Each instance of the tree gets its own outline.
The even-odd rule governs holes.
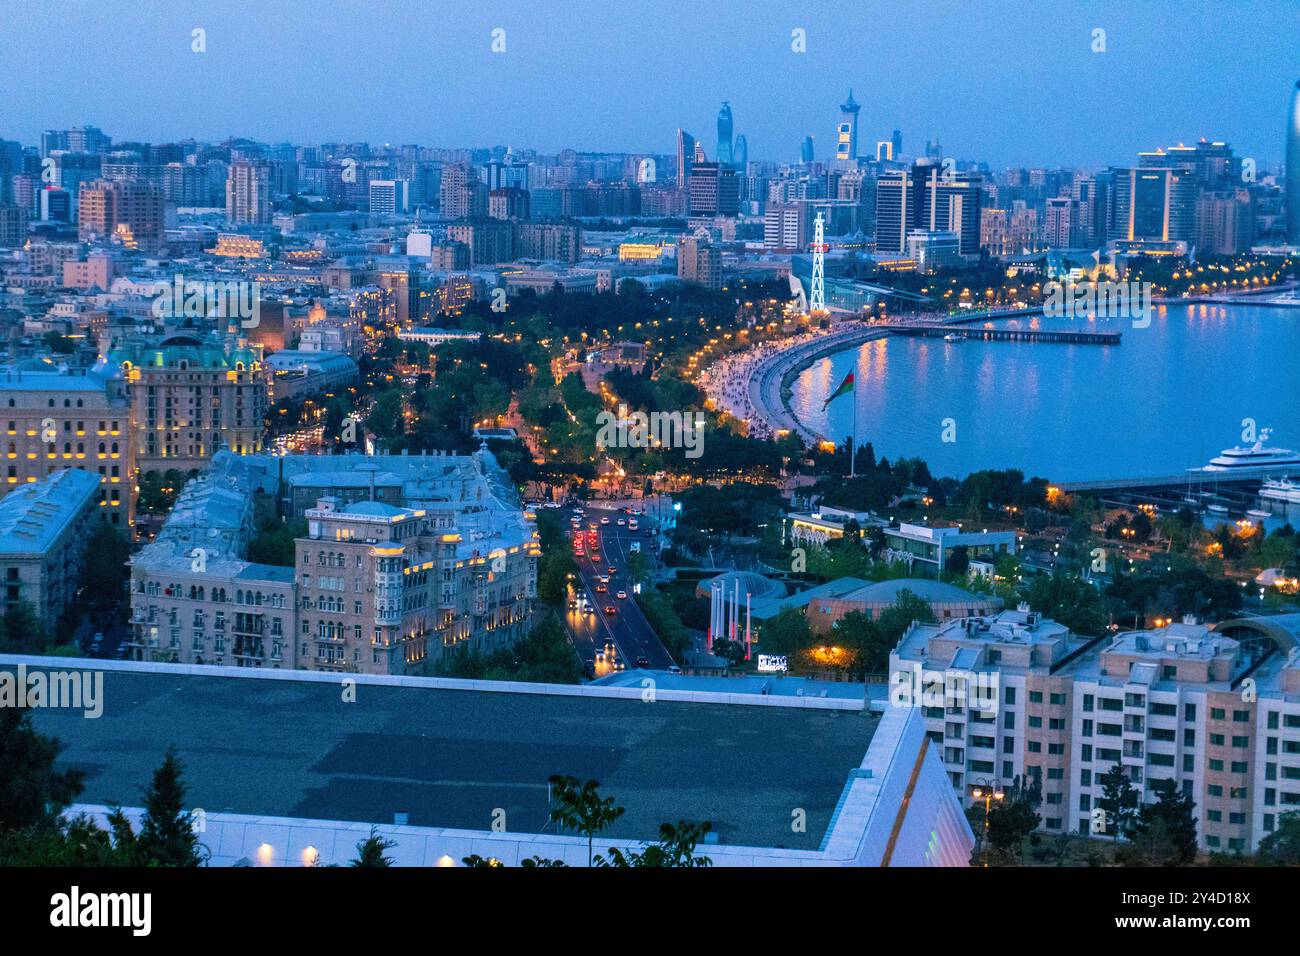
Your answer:
[[[729,666],[739,666],[745,659],[745,649],[743,643],[724,638],[718,637],[713,640],[712,654],[725,660]]]
[[[1106,812],[1106,832],[1114,835],[1117,840],[1130,830],[1139,800],[1139,793],[1133,786],[1128,774],[1120,764],[1116,763],[1113,767],[1100,776],[1103,794],[1097,801],[1099,807]]]
[[[1276,829],[1262,838],[1259,844],[1257,854],[1260,862],[1269,865],[1282,865],[1291,866],[1300,865],[1300,812],[1293,811],[1280,815],[1277,819]]]
[[[660,825],[660,840],[640,851],[623,851],[618,848],[610,848],[610,858],[596,857],[596,865],[603,867],[675,867],[698,868],[712,866],[711,858],[695,855],[696,847],[712,829],[710,822],[697,823],[680,821],[676,826],[666,823]]]
[[[129,578],[127,563],[130,557],[130,546],[126,538],[115,528],[108,524],[101,524],[91,536],[86,549],[86,556],[81,573],[82,601],[94,612],[104,612],[124,601],[126,584]]]
[[[54,771],[53,765],[62,747],[57,739],[40,734],[35,730],[29,714],[14,707],[0,706],[0,831],[17,830],[56,823],[60,812],[82,792],[84,775],[80,770]]]
[[[588,838],[588,866],[592,866],[594,837],[622,817],[625,811],[623,807],[617,805],[613,797],[600,797],[597,780],[589,780],[584,784],[580,784],[576,777],[564,775],[550,776],[552,806],[549,819],[559,826],[577,831]]]
[[[1042,820],[1036,809],[1041,802],[1041,787],[1037,778],[1031,778],[1024,784],[1018,777],[1013,786],[1006,791],[1003,800],[993,803],[988,816],[988,842],[995,849],[1010,852],[1018,850],[1023,840],[1037,828]]]
[[[1196,821],[1193,814],[1195,804],[1191,797],[1182,793],[1172,779],[1162,779],[1151,786],[1156,798],[1155,802],[1143,804],[1132,828],[1131,844],[1121,856],[1121,861],[1131,865],[1148,865],[1153,866],[1186,865],[1195,859],[1197,852]]]
[[[387,840],[380,836],[376,828],[372,826],[370,834],[367,839],[356,844],[357,856],[349,865],[353,867],[380,868],[392,867],[393,860],[384,854],[389,849],[396,846],[395,842]]]
[[[789,655],[806,648],[811,644],[811,630],[805,615],[800,609],[791,607],[784,610],[763,624],[760,634],[760,648],[765,654]]]
[[[207,850],[199,843],[190,814],[184,806],[187,787],[183,780],[183,767],[172,746],[168,748],[162,764],[154,773],[144,797],[145,812],[138,835],[133,833],[130,823],[120,808],[114,808],[108,817],[116,846],[131,857],[137,866],[196,867],[206,862]]]

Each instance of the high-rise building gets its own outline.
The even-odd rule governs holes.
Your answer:
[[[1293,89],[1287,123],[1286,146],[1286,199],[1287,233],[1288,244],[1300,246],[1300,79]]]
[[[82,185],[100,178],[102,156],[96,153],[58,150],[50,154],[48,158],[53,159],[53,182],[43,181],[42,185],[54,184],[68,190],[72,200],[73,221],[77,221],[79,216],[80,193]],[[44,173],[42,179],[48,179]]]
[[[1142,162],[1153,161],[1150,155],[1140,156],[1140,167],[1115,170],[1114,223],[1111,238],[1126,240],[1194,241],[1196,200],[1198,185],[1192,173],[1163,166],[1142,166]]]
[[[443,168],[439,189],[440,203],[440,215],[446,219],[458,219],[482,217],[488,215],[489,201],[489,189],[466,164],[453,164]]]
[[[410,211],[410,183],[404,180],[391,180],[372,179],[369,183],[369,210],[372,215],[404,215]]]
[[[851,88],[847,100],[840,106],[840,120],[837,126],[836,137],[836,160],[841,164],[856,164],[858,140],[858,116],[861,106],[854,100]]]
[[[483,217],[475,217],[447,226],[448,239],[466,244],[470,251],[471,265],[475,267],[508,262],[514,258],[513,243],[513,231],[511,222]]]
[[[527,190],[516,187],[504,187],[493,190],[489,196],[489,206],[488,213],[490,218],[498,219],[519,220],[529,218],[529,194]]]
[[[814,138],[810,135],[804,137],[801,143],[800,150],[800,161],[804,164],[809,164],[814,162]]]
[[[240,160],[230,165],[226,186],[226,218],[233,225],[265,225],[271,221],[270,164]]]
[[[78,235],[82,241],[115,239],[129,248],[156,249],[163,243],[165,224],[165,199],[162,188],[159,184],[136,181],[112,182],[102,179],[81,185],[78,204]]]
[[[736,137],[733,150],[733,158],[735,169],[743,171],[748,163],[748,147],[747,138],[743,133]]]
[[[1199,846],[1212,851],[1248,852],[1276,828],[1281,815],[1300,807],[1300,703],[1300,662],[1294,652],[1300,614],[1235,619],[1209,627],[1190,620],[1162,627],[1090,638],[1080,636],[1024,606],[992,616],[953,619],[936,624],[912,624],[891,654],[890,670],[907,690],[924,674],[940,674],[943,687],[961,687],[959,701],[921,702],[929,734],[957,792],[967,799],[980,778],[1030,779],[1042,786],[1041,828],[1050,833],[1094,833],[1094,811],[1105,797],[1104,776],[1119,767],[1145,804],[1156,800],[1156,786],[1167,781],[1192,800]],[[1253,693],[1242,693],[1248,675]]]
[[[677,244],[677,276],[684,282],[696,283],[714,291],[720,290],[722,286],[722,272],[720,251],[715,247],[694,237],[682,237]]]
[[[15,204],[0,204],[0,248],[14,248],[22,246],[26,239],[27,229],[30,215],[28,210]]]
[[[776,251],[793,253],[806,251],[812,235],[812,203],[808,201],[785,202],[767,202],[764,218],[764,247]]]
[[[1071,197],[1054,197],[1048,199],[1046,203],[1045,232],[1044,239],[1048,246],[1055,248],[1073,248],[1082,244],[1080,206],[1079,201]]]
[[[537,222],[521,221],[515,223],[514,254],[517,258],[538,259],[576,263],[581,256],[582,238],[581,226],[572,222]]]
[[[691,168],[694,161],[696,142],[693,136],[684,130],[679,128],[677,132],[676,177],[678,188],[685,188],[689,179]]]
[[[734,166],[733,145],[733,120],[731,108],[728,102],[724,102],[717,117],[717,145],[716,162],[724,166]]]
[[[957,172],[944,177],[938,165],[931,163],[917,163],[908,169],[883,174],[877,181],[876,222],[876,249],[878,253],[897,255],[905,253],[909,234],[916,229],[958,233],[961,256],[979,256],[982,194],[980,177],[975,174]]]
[[[739,182],[734,170],[719,163],[695,163],[692,168],[689,184],[688,216],[694,217],[736,216],[739,211]]]

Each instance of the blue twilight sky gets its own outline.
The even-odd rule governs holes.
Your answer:
[[[717,109],[727,99],[754,159],[796,160],[801,137],[813,134],[819,159],[829,156],[839,104],[850,86],[861,105],[862,154],[898,127],[909,155],[937,136],[948,155],[1006,165],[1130,163],[1138,150],[1206,137],[1225,139],[1263,164],[1281,160],[1287,101],[1300,72],[1299,0],[849,0],[466,0],[0,0],[0,136],[35,144],[42,129],[92,124],[119,140],[219,139],[230,135],[304,143],[351,140],[448,146],[492,146],[670,152],[679,125],[697,136],[713,156]],[[206,30],[207,53],[191,53],[191,30]],[[807,53],[791,52],[791,32],[806,30]],[[492,30],[505,29],[506,52],[492,53]],[[1095,28],[1105,29],[1106,53],[1091,52]]]

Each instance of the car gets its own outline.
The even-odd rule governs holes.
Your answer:
[[[627,599],[627,592],[623,590],[619,590],[616,594],[616,599]]]
[[[641,543],[634,540],[629,546],[629,552],[634,553],[639,553],[641,550]]]
[[[621,660],[614,662],[613,667],[616,670],[620,671],[625,669],[625,664]]]
[[[638,508],[634,508],[631,512],[632,515],[638,517],[644,514],[642,509]]]
[[[594,605],[590,604],[586,604],[583,609],[585,614],[590,615],[595,615],[595,610]]]
[[[610,520],[607,516],[603,516],[600,520],[600,525],[610,525]]]
[[[611,576],[617,573],[617,569],[610,565],[607,569],[607,573]]]
[[[593,551],[590,556],[593,566],[599,562],[601,556],[599,552]]]
[[[628,522],[628,527],[630,531],[637,531],[639,526],[637,520],[634,518]]]
[[[602,583],[597,585],[595,589],[597,593],[607,593],[608,589],[606,585]]]
[[[618,526],[622,526],[626,525],[626,520],[622,518],[618,518],[620,519],[617,519],[617,524]]]
[[[606,656],[604,649],[598,649],[595,654],[595,659],[599,661],[604,661]]]
[[[679,675],[683,673],[681,667],[674,664],[668,668],[669,673]]]
[[[580,519],[576,516],[570,518],[570,522],[572,526],[576,528],[580,526]]]
[[[639,656],[641,657],[637,657],[635,662],[637,667],[642,668],[648,668],[650,664],[649,659],[643,656]]]
[[[606,605],[604,608],[604,612],[607,614],[612,615],[617,613],[617,608],[613,605]]]

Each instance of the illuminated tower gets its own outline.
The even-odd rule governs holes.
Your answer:
[[[841,105],[841,118],[837,128],[836,147],[836,160],[842,164],[851,164],[855,162],[857,157],[857,139],[858,117],[860,106],[854,99],[850,88],[848,100]]]
[[[824,220],[820,210],[815,219],[815,232],[814,241],[810,246],[813,256],[809,310],[810,314],[819,314],[826,312],[824,284],[825,254],[827,247],[824,241]]]
[[[733,166],[733,119],[729,102],[724,101],[717,118],[717,152],[716,161],[723,166]]]

